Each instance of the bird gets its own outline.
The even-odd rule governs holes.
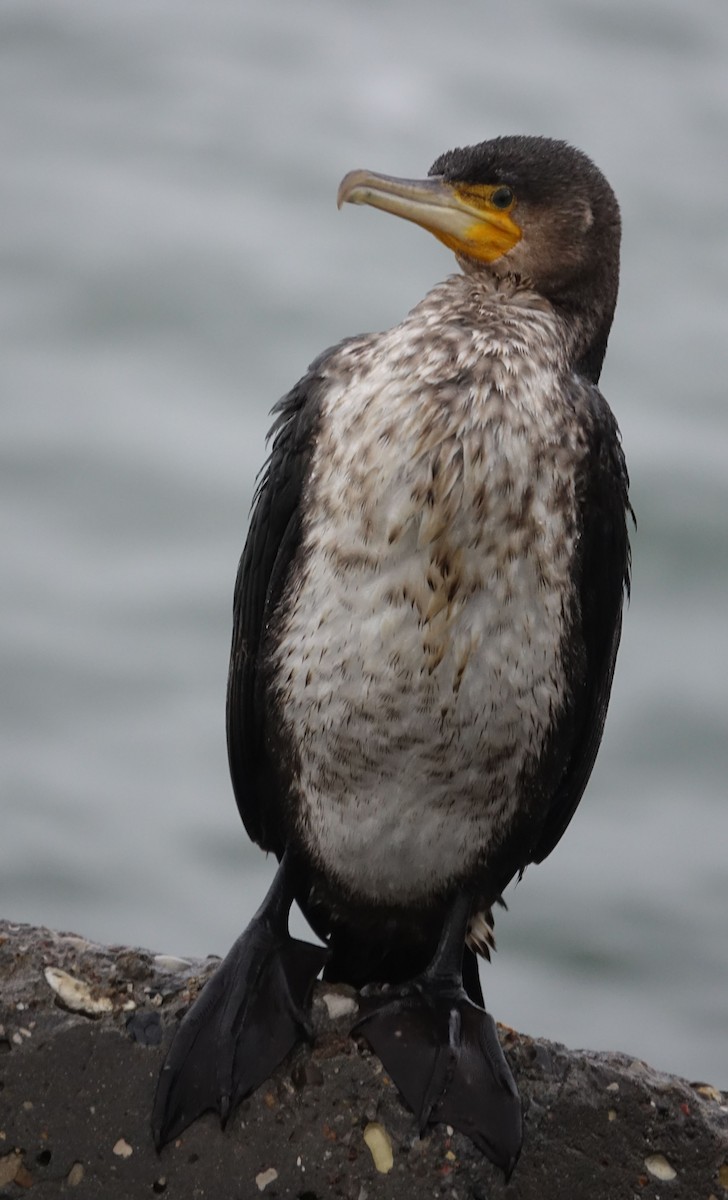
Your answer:
[[[160,1147],[209,1108],[226,1118],[310,1034],[310,998],[317,975],[359,988],[361,1008],[354,1030],[380,1058],[423,1131],[441,1121],[463,1132],[509,1177],[522,1146],[522,1102],[482,992],[477,960],[493,947],[493,910],[509,884],[555,849],[583,795],[602,739],[630,579],[629,482],[618,425],[598,385],[617,300],[621,213],[612,187],[586,154],[558,139],[514,134],[441,154],[424,179],[405,179],[357,169],[342,179],[337,203],[370,206],[416,223],[453,251],[460,270],[440,281],[393,329],[346,339],[319,356],[274,410],[270,455],[258,484],[235,588],[227,706],[228,761],[236,800],[247,834],[280,865],[262,906],[178,1026],[158,1081],[151,1126]],[[288,913],[295,899],[322,944],[291,938]]]

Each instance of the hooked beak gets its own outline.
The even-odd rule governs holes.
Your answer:
[[[428,230],[457,254],[480,261],[491,262],[505,254],[520,240],[522,233],[509,212],[490,207],[488,198],[494,189],[448,182],[441,175],[419,180],[402,179],[364,170],[355,170],[346,175],[340,184],[336,206],[341,207],[343,203],[366,204],[409,220]]]

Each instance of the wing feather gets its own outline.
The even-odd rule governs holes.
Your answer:
[[[555,741],[565,749],[563,768],[544,823],[528,860],[540,863],[556,846],[575,812],[591,774],[603,733],[621,632],[623,603],[630,586],[630,550],[626,518],[632,512],[628,497],[629,481],[616,421],[601,393],[593,385],[588,391],[589,450],[577,481],[580,512],[580,538],[578,560],[578,596],[570,650],[573,690],[562,728],[556,728]]]
[[[314,362],[308,373],[274,408],[276,418],[270,433],[272,448],[255,493],[247,539],[239,565],[234,593],[232,642],[227,692],[227,741],[230,772],[238,808],[249,836],[265,849],[281,854],[284,849],[278,815],[280,799],[265,747],[265,712],[261,665],[265,632],[280,602],[301,541],[303,499],[318,422],[322,384],[320,369],[329,352]]]

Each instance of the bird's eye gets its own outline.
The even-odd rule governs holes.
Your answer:
[[[502,210],[507,209],[513,202],[514,198],[514,194],[511,188],[506,186],[500,186],[495,189],[491,196],[491,204],[495,207]]]

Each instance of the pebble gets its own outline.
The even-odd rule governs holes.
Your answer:
[[[299,1062],[293,1069],[291,1073],[291,1080],[296,1088],[301,1089],[307,1086],[321,1086],[324,1082],[324,1077],[322,1071],[315,1062],[309,1060],[304,1062]]]
[[[18,1170],[22,1163],[22,1154],[14,1151],[0,1158],[0,1185],[8,1184],[13,1182]]]
[[[364,1128],[363,1137],[365,1142],[370,1151],[376,1170],[380,1173],[387,1173],[393,1169],[393,1152],[391,1139],[385,1128],[378,1122],[371,1122]]]
[[[670,1181],[676,1178],[677,1173],[664,1156],[660,1154],[656,1154],[647,1157],[644,1161],[648,1172],[656,1178],[662,1181]]]
[[[358,1003],[351,997],[335,993],[325,993],[322,998],[327,1010],[329,1018],[333,1020],[356,1013],[358,1010]]]
[[[120,1138],[115,1144],[113,1148],[113,1153],[118,1156],[123,1158],[127,1158],[131,1156],[133,1152],[133,1148],[124,1138]]]
[[[67,1178],[68,1185],[72,1187],[78,1186],[82,1182],[84,1175],[84,1168],[82,1163],[76,1160],[70,1169]]]
[[[131,1039],[145,1046],[152,1046],[159,1045],[162,1040],[162,1029],[161,1020],[157,1010],[135,1012],[126,1019],[125,1027],[127,1033]]]
[[[259,1191],[264,1191],[267,1186],[278,1178],[278,1173],[276,1169],[271,1167],[266,1170],[261,1172],[254,1178]]]
[[[33,1177],[22,1162],[17,1171],[13,1181],[17,1186],[24,1189],[28,1189],[33,1186],[34,1181]]]

